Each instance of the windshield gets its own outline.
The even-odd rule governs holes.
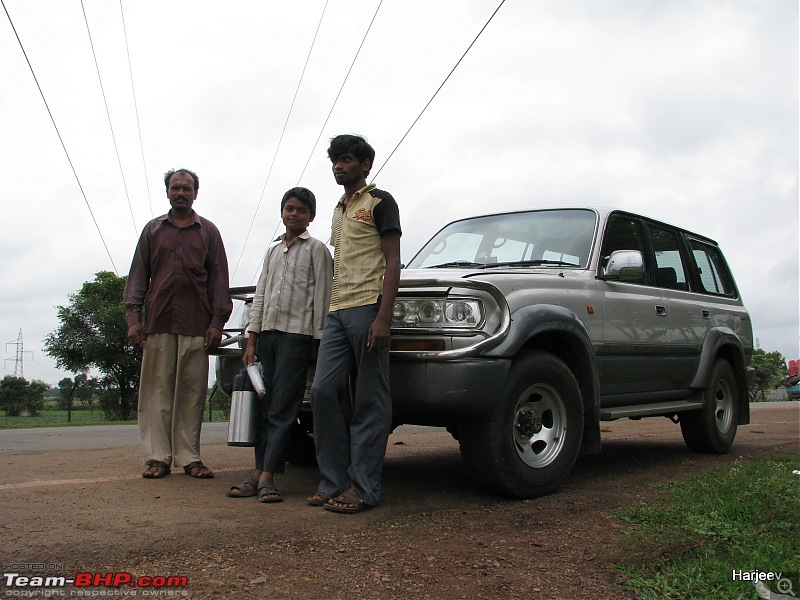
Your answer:
[[[560,209],[495,215],[457,221],[447,226],[433,237],[408,264],[408,268],[489,268],[505,266],[567,266],[584,267],[588,264],[596,218],[593,211],[582,209]]]

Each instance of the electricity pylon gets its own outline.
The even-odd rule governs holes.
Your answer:
[[[16,345],[15,359],[7,359],[5,361],[14,360],[15,362],[14,377],[24,378],[24,356],[26,353],[32,356],[33,352],[24,350],[22,329],[20,329],[17,340],[13,341],[7,342],[6,346],[11,345]]]

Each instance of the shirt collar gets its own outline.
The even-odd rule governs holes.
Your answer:
[[[362,188],[355,193],[350,201],[353,202],[362,195],[366,193],[371,191],[376,188],[376,184],[372,183]],[[338,204],[340,206],[344,206],[345,195],[343,194],[340,198]]]
[[[308,229],[301,234],[297,236],[293,239],[301,239],[305,240],[310,238],[311,237],[308,231]],[[272,241],[275,242],[284,241],[286,235],[287,234],[283,233],[274,240]]]
[[[191,221],[185,226],[190,226],[195,224],[202,225],[199,216],[196,211],[192,210]],[[161,216],[156,219],[162,222],[169,222],[174,225],[174,223],[171,218],[171,209],[169,212]]]

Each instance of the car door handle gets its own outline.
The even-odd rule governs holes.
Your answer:
[[[667,310],[665,306],[661,305],[657,305],[655,306],[656,314],[659,316],[666,316],[667,314]]]
[[[704,319],[710,319],[710,310],[706,309],[702,309],[701,312],[703,320]]]

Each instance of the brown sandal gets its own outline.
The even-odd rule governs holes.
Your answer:
[[[183,467],[185,474],[189,475],[192,477],[202,479],[214,478],[214,473],[200,461],[195,461]]]
[[[307,501],[310,506],[315,506],[320,507],[325,505],[333,496],[324,492],[316,491],[312,497],[307,498]]]
[[[162,461],[151,460],[146,463],[146,469],[142,474],[142,478],[163,478],[170,474],[170,467]]]
[[[334,512],[348,514],[358,513],[366,509],[371,508],[371,506],[366,504],[357,494],[354,490],[349,489],[337,497],[329,499],[324,506],[325,509]]]

